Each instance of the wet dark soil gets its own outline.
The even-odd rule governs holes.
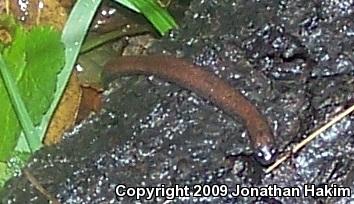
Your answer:
[[[226,184],[232,190],[237,183],[246,186],[264,186],[275,184],[281,187],[295,186],[301,188],[308,183],[319,185],[334,184],[353,188],[354,184],[354,116],[349,116],[322,134],[277,169],[269,174],[264,173],[264,168],[247,155],[252,154],[246,130],[241,121],[236,121],[208,102],[203,100],[193,93],[153,77],[135,77],[117,78],[106,92],[104,110],[76,127],[59,146],[43,148],[34,156],[27,168],[41,183],[44,187],[62,203],[116,203],[115,185],[124,184],[131,186],[187,185]],[[231,83],[256,105],[269,120],[276,137],[276,142],[280,150],[284,151],[330,119],[338,112],[351,105],[354,98],[354,54],[354,4],[351,0],[344,1],[326,0],[322,1],[288,0],[277,1],[229,0],[193,0],[186,12],[181,28],[153,45],[149,53],[165,53],[190,59]],[[231,197],[175,198],[172,203],[354,203],[354,192],[348,197],[279,197]],[[7,183],[6,190],[1,197],[3,203],[43,203],[47,201],[22,175]],[[139,202],[163,203],[166,199],[160,196],[152,201],[143,200]],[[132,198],[125,197],[117,199],[122,203],[134,202]]]

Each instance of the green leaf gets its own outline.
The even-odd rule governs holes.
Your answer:
[[[25,69],[19,80],[19,88],[23,99],[34,124],[38,126],[43,116],[47,111],[52,101],[56,86],[57,76],[64,64],[64,49],[63,45],[60,41],[60,34],[49,27],[38,27],[31,30],[28,34],[26,40],[26,47],[25,51],[27,64]]]
[[[64,49],[63,45],[60,41],[60,34],[56,31],[49,27],[37,27],[28,32],[18,25],[13,38],[12,44],[5,48],[3,52],[3,57],[7,66],[8,71],[13,79],[15,79],[21,98],[25,105],[30,117],[31,123],[37,125],[41,122],[43,116],[47,111],[52,101],[56,86],[56,78],[61,69],[64,64]],[[19,115],[16,115],[8,95],[7,90],[4,85],[4,81],[0,79],[0,96],[2,100],[0,102],[0,129],[2,130],[0,136],[0,161],[6,161],[15,148],[22,129],[18,119]],[[37,137],[28,138],[29,142],[34,150],[40,149],[41,143],[41,137],[37,134],[32,134]],[[27,152],[31,149],[27,147],[18,150]]]
[[[62,70],[58,76],[58,81],[53,101],[48,111],[44,116],[39,127],[39,132],[40,138],[43,138],[44,136],[50,120],[57,106],[64,91],[73,69],[83,41],[88,29],[91,22],[95,14],[97,9],[101,2],[101,0],[77,0],[74,6],[71,11],[70,15],[64,28],[61,38],[65,46],[65,64]]]
[[[131,3],[131,0],[116,0],[117,2],[134,11],[138,13],[140,13],[139,9],[138,9],[134,6],[135,5]]]
[[[11,175],[10,173],[6,162],[0,162],[0,187],[1,187],[5,184],[6,180],[8,180]]]
[[[1,131],[0,138],[0,161],[4,161],[10,156],[12,151],[15,147],[19,136],[21,131],[20,125],[12,106],[11,102],[4,84],[3,78],[1,76],[0,81],[0,117],[0,127]],[[17,72],[18,75],[23,69],[25,65],[25,55],[23,51],[25,43],[25,34],[22,28],[18,27],[14,33],[12,46],[8,48],[4,51],[5,58],[5,62],[11,67],[11,72]],[[17,60],[8,60],[9,58],[15,59]]]
[[[13,74],[12,77],[18,81],[21,75],[22,74],[26,64],[25,45],[26,47],[26,33],[24,29],[22,27],[18,26],[13,37],[13,41],[11,45],[5,49],[3,53],[4,59],[6,64],[10,69],[9,71]],[[14,77],[17,76],[16,78]]]
[[[33,136],[35,128],[29,115],[26,107],[23,101],[17,86],[14,79],[12,77],[8,68],[5,63],[1,54],[0,55],[0,71],[2,79],[3,79],[3,83],[9,98],[10,98],[10,102],[18,120],[20,123],[23,130],[26,135],[27,143],[28,148],[32,151],[34,146],[29,142],[31,141],[27,139],[29,138],[33,138]],[[8,115],[4,115],[5,118]]]
[[[1,189],[4,185],[6,181],[12,177],[13,175],[18,174],[21,172],[21,167],[23,167],[30,157],[32,155],[28,153],[23,153],[15,151],[11,156],[11,160],[6,162],[0,162],[0,192],[1,190]]]
[[[1,97],[0,104],[0,126],[1,130],[0,139],[0,161],[4,161],[10,156],[12,151],[15,147],[17,142],[17,140],[21,131],[20,126],[15,113],[13,110],[9,99],[5,88],[3,85],[2,78],[0,81],[0,99]]]
[[[174,19],[169,13],[166,8],[161,7],[156,1],[157,0],[114,0],[134,10],[139,10],[154,26],[160,33],[162,35],[166,34],[168,31],[174,28],[177,28],[178,26]]]

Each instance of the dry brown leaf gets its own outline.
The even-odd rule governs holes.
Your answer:
[[[65,8],[68,9],[72,7],[76,0],[59,0],[60,4]]]
[[[78,82],[76,71],[71,76],[67,87],[62,98],[53,116],[49,126],[45,137],[44,144],[47,145],[55,144],[61,141],[63,135],[65,131],[72,127],[75,123],[79,108],[81,100],[82,92],[79,81]]]
[[[12,0],[5,0],[5,5],[9,4],[9,9],[11,13],[24,23],[24,24],[28,26],[39,25],[52,25],[59,30],[63,30],[62,29],[67,19],[67,12],[65,8],[61,5],[60,1],[56,0],[33,0],[22,2],[24,1]]]
[[[89,116],[92,112],[96,113],[101,109],[102,105],[102,91],[101,89],[97,89],[90,87],[81,87],[82,89],[82,97],[81,101],[77,118],[77,122],[79,122],[83,120]]]

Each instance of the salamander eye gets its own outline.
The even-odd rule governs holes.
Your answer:
[[[267,146],[262,146],[255,151],[254,155],[256,160],[262,164],[262,165],[267,166],[273,163],[274,162],[277,155],[277,149],[273,147]]]

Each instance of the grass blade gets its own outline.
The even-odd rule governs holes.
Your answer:
[[[117,2],[134,11],[138,13],[140,13],[139,9],[138,9],[134,6],[135,5],[131,3],[131,0],[114,0]]]
[[[25,140],[27,144],[30,151],[33,152],[33,149],[34,145],[32,145],[29,139],[29,138],[33,138],[37,136],[35,133],[35,128],[30,117],[25,105],[21,97],[19,90],[8,69],[1,54],[0,55],[0,71],[8,94],[12,104],[17,117],[23,129],[24,133]]]
[[[57,90],[55,94],[54,99],[48,111],[45,115],[40,126],[40,136],[42,140],[45,135],[47,129],[51,118],[59,102],[64,91],[73,69],[81,47],[83,41],[89,28],[91,22],[96,12],[96,11],[102,0],[77,0],[71,12],[68,20],[64,28],[62,36],[62,41],[65,46],[65,64],[63,69],[58,76]]]
[[[161,7],[155,0],[129,0],[130,4],[134,5],[134,7],[144,14],[144,15],[154,26],[159,32],[162,35],[166,34],[169,30],[173,29],[178,27],[177,23],[175,22],[173,18],[166,9]],[[122,1],[120,0],[114,0],[117,2],[122,3]]]

